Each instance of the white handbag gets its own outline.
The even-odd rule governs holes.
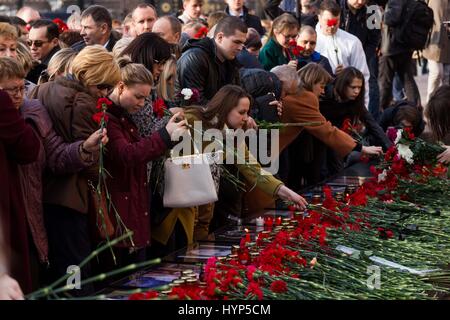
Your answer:
[[[218,200],[216,189],[212,176],[210,167],[210,163],[216,159],[218,155],[222,157],[222,151],[214,153],[201,153],[200,154],[194,142],[194,154],[185,156],[173,157],[172,156],[165,161],[164,166],[165,171],[164,176],[164,188],[163,203],[165,208],[187,208],[212,203]]]

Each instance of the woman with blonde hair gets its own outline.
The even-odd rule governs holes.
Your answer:
[[[13,102],[14,107],[18,110],[27,123],[31,123],[34,132],[39,139],[40,151],[38,159],[32,163],[19,166],[19,176],[22,189],[22,200],[26,209],[26,216],[28,224],[24,225],[24,231],[32,241],[28,245],[32,254],[30,258],[30,270],[39,263],[48,264],[48,248],[47,235],[44,224],[42,197],[43,191],[43,176],[46,169],[57,175],[75,173],[92,164],[93,159],[88,153],[98,151],[100,136],[99,130],[91,134],[89,138],[71,143],[66,143],[55,131],[46,109],[38,100],[25,98],[23,94],[25,70],[17,60],[7,57],[0,57],[0,87],[6,91]],[[104,143],[107,137],[103,134]],[[39,272],[31,272],[36,275]]]
[[[160,77],[160,81],[157,85],[157,96],[163,99],[166,104],[169,108],[175,105],[174,101],[175,97],[174,87],[176,75],[176,61],[174,58],[170,58],[166,63]]]
[[[175,130],[183,126],[184,122],[175,122],[179,114],[174,115],[164,127],[154,132],[147,137],[140,136],[137,128],[131,119],[130,115],[135,113],[144,107],[145,99],[150,93],[153,83],[152,73],[141,64],[133,63],[126,55],[119,60],[122,78],[109,96],[113,104],[108,108],[109,119],[107,127],[110,140],[105,160],[105,166],[112,177],[108,181],[108,188],[111,194],[111,199],[124,223],[133,233],[133,240],[134,246],[128,241],[119,244],[117,250],[118,263],[123,265],[135,262],[141,262],[146,260],[146,249],[150,244],[150,224],[151,210],[148,199],[150,192],[147,180],[147,163],[164,154],[172,145],[171,136]]]
[[[273,68],[280,65],[288,64],[297,69],[297,57],[293,56],[292,50],[290,50],[290,42],[296,40],[300,27],[300,26],[296,18],[290,14],[286,13],[278,17],[273,21],[272,28],[269,35],[269,39],[259,53],[259,60],[265,70],[269,71]]]
[[[38,84],[41,84],[46,82],[55,80],[58,77],[62,77],[67,75],[71,73],[71,66],[72,62],[78,53],[71,48],[63,48],[58,51],[50,60],[46,70],[40,76]]]
[[[18,34],[16,28],[10,24],[5,22],[0,22],[0,57],[5,56],[16,58],[17,54],[17,48]]]
[[[98,125],[91,117],[98,111],[96,107],[98,98],[107,96],[109,92],[121,79],[120,69],[112,54],[103,47],[98,45],[86,46],[73,60],[71,74],[40,85],[35,88],[32,97],[39,99],[47,109],[56,131],[66,142],[73,142],[86,138],[98,129]],[[52,275],[56,278],[66,274],[68,265],[78,265],[91,251],[88,229],[88,213],[91,206],[89,183],[95,184],[98,177],[98,168],[96,164],[78,173],[56,176],[50,173],[46,175],[47,183],[44,192],[44,206],[50,249],[49,255],[52,262],[51,267]],[[82,272],[83,277],[88,276],[91,268],[87,266]],[[93,287],[85,286],[80,294],[89,292]],[[96,159],[98,155],[91,152],[92,157]]]

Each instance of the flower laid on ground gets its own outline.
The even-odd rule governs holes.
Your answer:
[[[199,299],[428,299],[437,297],[429,292],[450,294],[450,275],[439,268],[449,263],[450,249],[448,231],[450,227],[450,181],[444,177],[446,168],[428,157],[411,164],[401,157],[395,144],[387,152],[379,167],[371,166],[372,177],[352,193],[347,193],[343,199],[334,198],[331,187],[324,186],[322,204],[310,205],[306,212],[298,212],[291,208],[293,218],[283,219],[278,223],[266,223],[264,231],[258,234],[256,243],[250,242],[247,235],[242,239],[238,252],[227,257],[210,258],[205,267],[204,284],[197,286],[198,291],[191,295]],[[433,269],[438,271],[419,276],[391,266],[380,265],[385,281],[379,290],[371,290],[367,285],[367,267],[375,262],[389,261],[418,270]],[[402,132],[398,141],[399,145],[408,143],[417,144],[418,140],[408,132]],[[432,144],[421,143],[421,148],[409,147],[415,160],[424,149],[434,148]],[[186,288],[182,286],[178,289],[177,298],[193,298],[186,293]]]

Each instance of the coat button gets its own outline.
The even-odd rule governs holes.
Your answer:
[[[128,200],[128,196],[123,197],[126,199],[124,200]]]
[[[122,116],[121,121],[124,122],[125,120],[124,116],[123,118]]]
[[[145,242],[147,243],[148,246],[150,243],[150,241]]]
[[[144,215],[147,216],[148,216],[148,212],[145,212]]]
[[[134,132],[134,129],[130,129],[130,132]]]

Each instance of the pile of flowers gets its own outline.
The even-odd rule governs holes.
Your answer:
[[[264,231],[260,232],[254,242],[247,236],[242,239],[240,245],[227,257],[210,258],[204,269],[204,274],[196,285],[184,285],[131,295],[131,299],[360,299],[434,299],[450,294],[450,274],[448,270],[450,263],[450,202],[450,181],[446,178],[447,168],[436,162],[436,156],[443,148],[437,144],[431,144],[414,137],[408,129],[391,132],[395,144],[386,154],[384,160],[376,167],[370,168],[374,176],[352,193],[348,192],[341,197],[334,196],[331,188],[324,186],[321,204],[310,205],[307,212],[292,212],[292,216],[273,223],[272,217],[267,217]],[[379,288],[371,287],[369,269],[379,267],[383,280]]]

